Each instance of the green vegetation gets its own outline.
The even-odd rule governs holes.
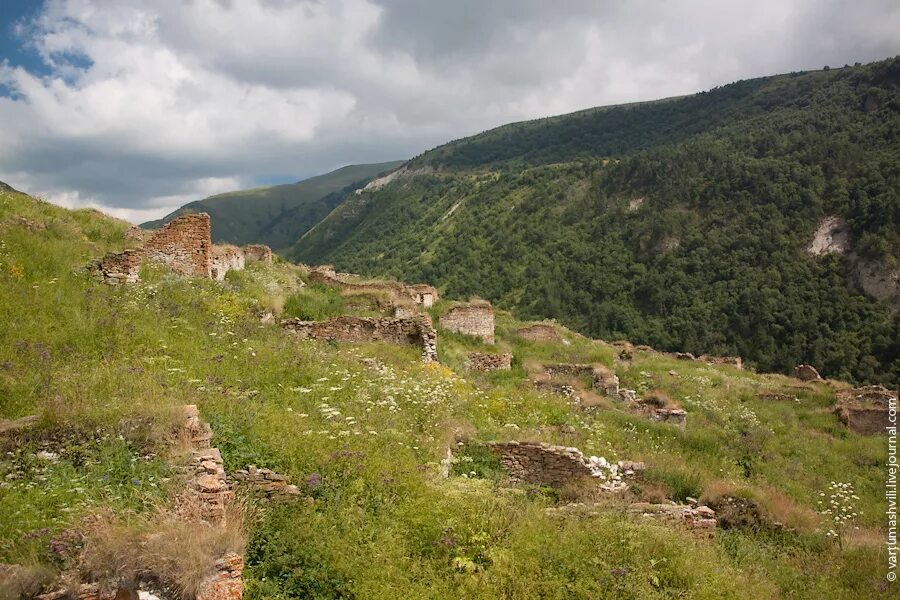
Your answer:
[[[310,178],[297,183],[224,193],[189,203],[161,219],[141,224],[146,228],[156,228],[186,212],[206,212],[210,214],[213,242],[234,244],[263,243],[277,250],[288,247],[299,237],[323,218],[350,192],[364,185],[373,178],[400,165],[402,160],[382,163],[346,166],[329,173]]]
[[[563,342],[525,342],[512,333],[524,324],[506,312],[498,314],[495,350],[515,353],[514,369],[509,373],[465,374],[466,352],[486,347],[470,338],[439,331],[440,364],[421,364],[418,348],[375,344],[352,345],[297,340],[258,319],[263,309],[326,316],[341,307],[336,291],[313,285],[297,290],[303,270],[287,263],[255,264],[218,282],[177,277],[159,268],[145,267],[140,283],[116,288],[95,283],[81,268],[89,259],[123,247],[126,224],[89,211],[70,212],[22,195],[0,191],[0,404],[0,420],[38,414],[38,424],[17,434],[0,436],[0,562],[32,566],[33,585],[74,564],[69,541],[104,533],[82,560],[84,573],[97,575],[112,558],[123,577],[140,566],[171,569],[184,590],[191,588],[211,549],[237,546],[237,541],[213,535],[184,544],[185,533],[158,516],[182,485],[174,439],[181,404],[197,404],[230,471],[252,464],[282,472],[298,485],[304,498],[284,504],[247,500],[246,598],[510,598],[746,598],[829,598],[894,597],[883,571],[885,440],[848,433],[830,411],[835,391],[829,387],[638,351],[631,362],[616,363],[616,349],[562,328]],[[625,497],[608,499],[594,513],[573,515],[549,512],[566,494],[502,486],[495,459],[477,450],[477,441],[529,439],[579,448],[588,455],[647,462],[648,478]],[[607,409],[584,412],[564,396],[536,391],[526,379],[526,366],[534,362],[596,362],[614,370],[625,386],[644,392],[659,389],[690,413],[686,430],[647,421],[611,398]],[[747,527],[703,533],[625,513],[627,502],[705,494],[715,499],[731,488],[762,506]],[[832,482],[851,482],[858,511],[837,543],[815,511]],[[440,477],[442,459],[463,440],[472,442],[452,468],[460,476]],[[797,395],[797,401],[762,401],[756,393],[771,390]],[[152,548],[152,560],[142,561],[141,548]]]
[[[900,319],[896,297],[877,300],[862,293],[856,279],[866,266],[884,272],[900,269],[900,159],[900,58],[864,66],[743,81],[686,98],[591,110],[555,118],[510,125],[438,148],[413,160],[410,167],[435,167],[435,172],[398,180],[371,194],[352,195],[295,245],[290,255],[307,263],[334,263],[339,269],[433,283],[448,297],[482,296],[524,318],[554,318],[586,335],[644,343],[663,350],[742,356],[761,371],[788,371],[799,363],[812,363],[826,376],[896,385],[900,382]],[[810,256],[805,252],[821,219],[840,214],[848,223],[852,251],[845,255]]]

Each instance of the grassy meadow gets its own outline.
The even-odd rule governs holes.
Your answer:
[[[321,319],[357,307],[358,314],[376,314],[376,309],[317,285],[301,286],[306,270],[287,263],[255,264],[218,282],[177,277],[146,266],[139,284],[117,287],[99,285],[81,268],[91,259],[124,247],[127,224],[90,211],[69,211],[17,194],[0,192],[0,420],[38,415],[35,426],[0,440],[0,562],[30,566],[44,578],[79,569],[77,553],[59,540],[79,539],[76,550],[100,543],[89,536],[72,537],[105,514],[124,524],[146,521],[170,503],[183,478],[176,441],[181,405],[197,404],[229,471],[255,464],[288,475],[304,497],[284,505],[244,498],[245,598],[375,599],[814,598],[890,598],[898,592],[886,582],[883,487],[885,439],[849,434],[830,411],[835,392],[829,386],[638,351],[629,362],[618,362],[616,348],[560,328],[563,342],[528,343],[512,333],[523,324],[507,313],[497,314],[497,349],[514,353],[513,370],[500,373],[466,373],[465,354],[486,348],[480,341],[438,330],[439,364],[421,364],[417,349],[377,344],[350,345],[292,339],[276,326],[260,322],[262,312]],[[466,455],[473,468],[456,463],[449,479],[439,475],[447,449],[459,443],[510,439],[547,441],[613,460],[644,460],[648,472],[623,498],[606,498],[595,512],[561,515],[546,510],[579,497],[539,488],[506,488],[487,457]],[[532,362],[591,362],[613,368],[623,385],[640,393],[661,389],[689,413],[685,431],[628,413],[617,399],[601,410],[584,412],[563,395],[536,391],[526,378]],[[714,497],[727,493],[750,499],[759,512],[748,526],[701,532],[625,513],[628,502]],[[852,515],[840,527],[820,511],[834,481],[853,486]],[[756,399],[759,392],[782,392],[795,398],[783,401]]]

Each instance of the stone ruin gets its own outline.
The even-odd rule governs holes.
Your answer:
[[[363,280],[359,275],[348,273],[337,273],[332,265],[322,265],[309,268],[309,280],[341,289],[362,292],[384,292],[390,295],[398,302],[409,301],[427,308],[433,305],[439,299],[437,290],[432,286],[425,284],[406,285],[400,282],[380,280],[369,281]]]
[[[546,374],[551,377],[561,375],[579,377],[590,377],[592,388],[603,393],[608,396],[617,397],[619,392],[619,381],[617,376],[611,371],[603,365],[597,365],[573,363],[557,363],[553,364],[544,364],[543,368]]]
[[[515,334],[524,339],[530,341],[560,341],[562,338],[553,324],[547,323],[534,323],[516,330]]]
[[[254,465],[250,465],[245,469],[235,470],[231,475],[231,479],[235,488],[244,488],[261,494],[268,500],[287,500],[299,496],[300,492],[296,485],[292,485],[288,477],[274,472],[265,468],[258,468]]]
[[[490,344],[494,344],[494,316],[492,307],[489,302],[483,300],[458,304],[440,317],[439,322],[441,327],[449,331],[477,337]]]
[[[486,446],[497,455],[510,483],[514,485],[522,483],[560,488],[573,484],[594,480],[599,481],[599,489],[608,492],[619,492],[629,489],[626,480],[640,476],[645,468],[645,464],[626,461],[611,463],[600,457],[586,457],[577,448],[558,446],[535,442],[506,441],[508,442],[488,442]]]
[[[803,381],[821,381],[822,379],[817,370],[812,366],[807,364],[797,365],[794,371],[794,377]]]
[[[675,425],[683,431],[686,427],[687,411],[680,408],[669,408],[656,406],[640,398],[635,390],[623,388],[619,390],[618,398],[627,404],[629,410],[633,413],[644,417],[653,422],[661,422]]]
[[[636,411],[640,414],[645,414],[650,421],[672,424],[678,427],[683,431],[686,427],[686,421],[687,413],[684,409],[676,408],[668,409],[664,408],[648,407],[644,405]]]
[[[243,270],[245,266],[245,257],[243,251],[238,247],[231,245],[213,245],[210,261],[210,277],[217,281],[223,281],[227,272],[231,270]]]
[[[709,365],[729,365],[739,369],[743,369],[743,362],[741,357],[729,356],[719,356],[705,355],[696,356],[689,352],[674,352],[668,354],[678,360],[686,360],[703,362]]]
[[[226,479],[221,456],[218,449],[210,447],[212,431],[208,424],[200,420],[197,405],[185,405],[184,410],[184,436],[189,445],[190,457],[188,468],[187,493],[179,510],[186,519],[198,519],[214,527],[224,527],[227,518],[225,506],[232,493]],[[244,565],[243,558],[235,553],[229,553],[215,561],[215,572],[202,582],[194,600],[241,600],[243,593],[242,573]],[[77,590],[57,589],[37,596],[38,600],[129,600],[140,600],[147,597],[154,597],[146,592],[124,587],[111,588],[95,583],[81,583]],[[153,578],[153,574],[147,572],[146,577]]]
[[[198,501],[200,510],[199,519],[214,526],[224,527],[227,519],[226,505],[233,493],[226,477],[221,454],[217,448],[210,447],[212,432],[210,425],[200,420],[197,405],[186,405],[185,410],[185,430],[190,441],[192,475],[188,481],[188,494]],[[216,573],[205,581],[196,595],[196,600],[220,600],[241,599],[243,592],[242,572],[244,564],[241,555],[231,553],[216,561]]]
[[[210,216],[206,213],[194,213],[179,216],[157,230],[138,233],[126,233],[126,239],[142,243],[141,247],[129,249],[119,253],[110,253],[88,265],[88,270],[92,272],[98,280],[111,285],[138,282],[141,265],[146,261],[159,263],[182,275],[222,280],[228,270],[239,270],[245,267],[245,251],[235,246],[227,245],[213,245],[210,236]],[[254,245],[253,256],[268,256],[271,261],[271,250],[266,246]]]
[[[221,455],[218,449],[210,446],[212,431],[208,424],[200,420],[197,405],[186,405],[185,410],[186,421],[185,429],[190,441],[191,460],[190,465],[193,471],[193,476],[189,478],[189,497],[193,499],[198,507],[201,520],[216,525],[224,525],[226,517],[226,505],[233,494],[228,483]]]
[[[273,252],[269,246],[261,244],[250,244],[243,247],[245,259],[248,262],[256,262],[273,263]]]
[[[435,287],[425,284],[415,284],[417,285],[408,286],[407,291],[415,303],[421,305],[425,308],[431,307],[439,299],[437,291]]]
[[[662,503],[637,502],[626,506],[626,512],[630,514],[667,523],[684,525],[689,529],[709,530],[717,528],[716,512],[711,508],[692,500],[689,504],[679,504],[673,501]],[[578,515],[598,516],[609,513],[607,507],[582,503],[572,503],[557,507],[550,507],[546,510],[547,514],[557,516]]]
[[[741,357],[731,356],[719,356],[701,355],[696,359],[711,365],[727,365],[732,366],[738,369],[743,369],[743,362]]]
[[[890,416],[892,409],[896,415],[898,397],[897,393],[882,386],[866,386],[840,391],[836,394],[837,402],[833,410],[850,431],[863,435],[875,435],[888,433],[888,428],[897,426],[896,419],[891,423]]]
[[[281,326],[296,335],[301,339],[315,339],[345,342],[366,342],[381,341],[403,345],[410,345],[421,349],[423,362],[437,362],[437,337],[430,318],[427,314],[421,314],[411,318],[373,317],[340,316],[324,321],[304,321],[300,319],[286,319],[281,321]]]
[[[151,234],[141,249],[145,258],[166,265],[174,271],[184,275],[209,278],[212,247],[210,232],[210,216],[204,212],[179,216]]]
[[[470,352],[467,357],[466,364],[466,368],[469,370],[487,372],[498,370],[510,370],[512,361],[512,353],[492,353]]]

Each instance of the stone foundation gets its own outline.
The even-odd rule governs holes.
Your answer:
[[[551,377],[558,376],[568,376],[590,378],[591,382],[592,388],[603,393],[608,396],[617,397],[619,393],[619,379],[612,371],[602,365],[597,365],[574,363],[556,363],[554,364],[544,364],[543,368],[546,374]]]
[[[285,500],[299,496],[300,492],[296,485],[290,484],[289,478],[264,468],[260,469],[254,465],[250,465],[245,469],[238,470],[230,474],[235,487],[244,488],[264,495],[266,499]]]
[[[488,343],[494,343],[494,318],[492,306],[486,300],[467,304],[461,304],[451,308],[448,312],[441,316],[439,322],[441,327],[449,331],[477,337]]]
[[[143,260],[143,256],[140,250],[130,249],[120,253],[108,253],[101,259],[94,261],[88,265],[88,270],[92,272],[99,281],[111,285],[117,285],[121,283],[134,283],[138,281],[140,269]]]
[[[562,338],[554,325],[545,323],[535,323],[519,329],[515,333],[520,337],[529,341],[560,341]]]
[[[668,423],[675,425],[684,431],[686,423],[687,412],[682,409],[671,409],[654,408],[643,411],[651,421]]]
[[[428,315],[420,315],[413,318],[367,317],[343,316],[324,321],[305,321],[298,319],[286,319],[281,322],[282,327],[294,333],[301,339],[316,339],[346,342],[363,342],[382,341],[421,348],[423,362],[437,362],[437,344],[436,333]]]
[[[586,457],[576,448],[549,445],[544,443],[508,441],[509,442],[490,442],[486,445],[498,455],[502,466],[511,484],[526,484],[543,485],[559,488],[592,480],[598,480],[602,482],[598,488],[604,491],[621,491],[628,488],[623,478],[637,477],[644,469],[643,463],[621,462],[615,464],[609,463],[604,458]]]
[[[511,370],[512,354],[508,353],[497,354],[473,352],[468,354],[466,365],[466,369],[485,372],[499,370]]]
[[[634,503],[627,508],[629,513],[641,515],[642,517],[683,524],[693,529],[714,529],[717,525],[716,514],[714,510],[704,505],[697,506],[673,504]]]
[[[892,404],[896,407],[898,399],[897,393],[880,386],[865,386],[848,390],[843,390],[837,393],[837,403],[834,408],[834,412],[850,431],[863,435],[872,435],[887,434],[887,427],[894,427],[898,423],[891,423],[889,419],[889,411]]]
[[[425,307],[430,307],[439,299],[437,291],[434,287],[426,284],[406,285],[400,282],[379,280],[369,281],[353,281],[358,275],[347,273],[336,273],[332,265],[322,265],[309,268],[309,280],[345,290],[353,290],[363,292],[385,292],[399,300],[412,301]]]
[[[698,360],[711,365],[727,365],[732,366],[738,369],[742,369],[743,367],[742,357],[724,356],[717,356],[701,355]]]

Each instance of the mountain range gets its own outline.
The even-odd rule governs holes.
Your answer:
[[[526,318],[553,318],[592,337],[627,339],[661,349],[742,356],[760,370],[787,371],[800,362],[813,364],[828,375],[855,381],[900,382],[900,287],[900,58],[865,65],[786,74],[737,82],[693,95],[650,102],[595,108],[560,116],[507,125],[432,149],[402,165],[381,164],[342,180],[356,182],[288,209],[270,201],[265,219],[242,218],[239,212],[257,201],[254,192],[204,200],[195,208],[211,212],[215,237],[238,243],[270,240],[287,258],[312,264],[332,263],[341,270],[430,282],[451,297],[481,296]],[[215,211],[228,209],[227,227]]]
[[[161,219],[142,223],[141,228],[154,229],[185,213],[206,212],[211,215],[212,233],[214,242],[228,242],[236,244],[263,243],[277,249],[287,248],[310,227],[326,216],[347,194],[378,175],[400,166],[403,161],[383,162],[385,163],[351,165],[295,183],[250,189],[220,194],[189,203]]]

